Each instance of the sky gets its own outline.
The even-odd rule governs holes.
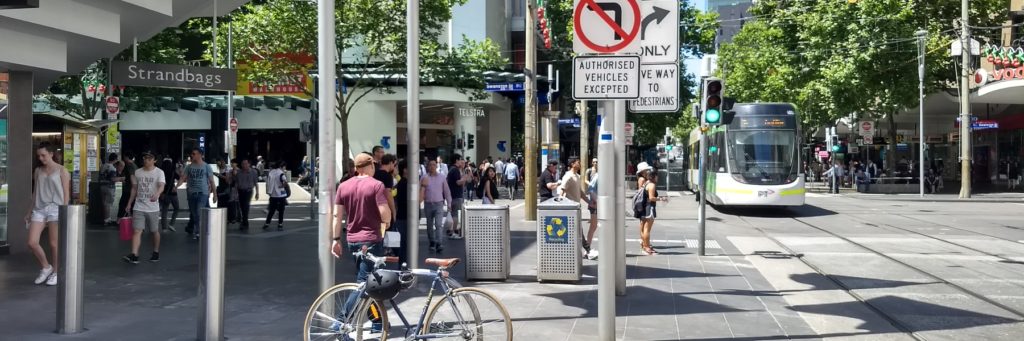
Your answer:
[[[700,59],[684,59],[683,64],[686,70],[685,72],[699,76]],[[706,0],[686,0],[696,8],[702,10],[706,10]]]

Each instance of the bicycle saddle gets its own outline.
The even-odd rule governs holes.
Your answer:
[[[453,266],[461,260],[458,258],[450,258],[446,259],[434,258],[427,258],[424,262],[429,265],[433,265],[447,268]]]

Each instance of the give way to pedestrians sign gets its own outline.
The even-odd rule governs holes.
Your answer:
[[[574,0],[574,13],[573,17],[574,31],[573,49],[577,55],[600,54],[638,54],[640,50],[641,13],[638,0]]]

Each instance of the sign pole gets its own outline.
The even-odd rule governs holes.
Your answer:
[[[613,129],[615,138],[614,143],[614,173],[615,224],[613,229],[616,233],[615,240],[616,283],[615,287],[617,296],[624,296],[626,292],[625,234],[625,172],[626,153],[625,142],[626,100],[615,100],[613,105],[614,111]]]
[[[598,258],[598,298],[599,340],[615,340],[615,328],[616,302],[615,293],[616,260],[617,256],[614,252],[617,241],[616,237],[619,226],[615,225],[615,196],[616,191],[614,187],[616,174],[614,144],[612,127],[614,123],[612,101],[599,101],[598,110],[598,160],[602,168],[598,173],[598,189],[599,249],[606,255]]]
[[[527,0],[526,5],[525,25],[526,29],[525,43],[524,88],[525,101],[524,106],[525,111],[524,134],[524,170],[525,220],[530,221],[536,221],[537,217],[537,164],[537,146],[536,133],[537,111],[535,84],[536,70],[536,51],[534,10],[530,4],[534,1]]]
[[[413,241],[419,241],[419,199],[420,177],[413,174],[418,174],[418,167],[414,166],[419,163],[420,153],[420,130],[419,85],[420,80],[419,65],[419,1],[407,1],[407,67],[408,73],[407,96],[407,126],[409,167],[403,176],[409,177],[408,213],[406,237]],[[418,268],[418,242],[410,242],[407,251],[409,268]]]
[[[337,168],[336,161],[334,132],[336,106],[335,59],[336,44],[335,37],[335,5],[333,1],[318,1],[318,113],[318,153],[322,160],[317,183],[319,199],[318,206],[318,224],[319,230],[317,251],[319,263],[319,290],[323,292],[335,284],[335,260],[330,250],[333,240],[333,205],[331,205]]]

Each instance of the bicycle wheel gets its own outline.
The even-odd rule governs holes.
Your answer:
[[[459,288],[451,291],[450,297],[443,297],[432,305],[428,312],[420,336],[429,335],[436,339],[459,340],[500,340],[511,341],[513,337],[512,323],[506,308],[492,294],[477,288]]]
[[[344,283],[332,287],[321,294],[314,302],[307,313],[303,330],[303,341],[323,340],[360,341],[386,340],[387,334],[387,316],[383,304],[365,297],[359,297],[359,285],[355,283]],[[348,305],[352,309],[345,309]]]

